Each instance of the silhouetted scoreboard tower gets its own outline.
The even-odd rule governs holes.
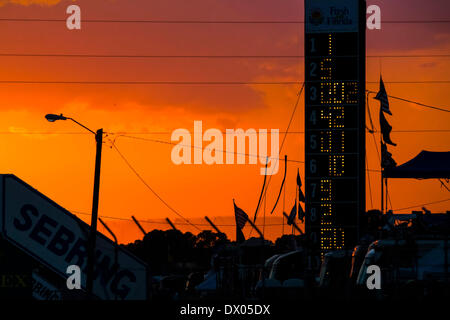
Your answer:
[[[305,164],[306,234],[309,238],[312,267],[316,268],[325,253],[333,250],[350,249],[355,245],[359,236],[359,218],[365,209],[365,38],[366,6],[365,1],[355,0],[305,0]]]

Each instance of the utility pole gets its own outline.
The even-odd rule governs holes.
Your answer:
[[[60,120],[70,120],[95,135],[96,145],[96,153],[95,168],[94,181],[93,200],[91,218],[91,224],[88,237],[87,260],[87,267],[86,288],[89,298],[92,298],[93,288],[93,280],[95,261],[95,254],[97,230],[98,209],[100,180],[101,157],[103,140],[103,129],[99,129],[95,132],[76,120],[70,117],[66,117],[62,114],[58,115],[54,114],[48,114],[44,117],[50,122],[54,122]]]
[[[95,169],[94,182],[93,199],[91,219],[91,225],[88,240],[88,246],[87,269],[87,275],[86,288],[89,295],[92,295],[93,291],[93,282],[95,259],[96,238],[97,230],[98,209],[99,197],[100,178],[101,158],[103,139],[103,129],[98,129],[95,135],[96,143],[96,154]]]

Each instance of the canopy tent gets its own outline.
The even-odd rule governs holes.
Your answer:
[[[384,171],[384,178],[412,178],[419,179],[442,178],[450,179],[450,152],[439,152],[421,151],[416,157],[396,167],[390,168],[386,168]]]

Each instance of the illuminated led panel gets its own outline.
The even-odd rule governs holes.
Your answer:
[[[329,129],[325,130],[321,130],[317,129],[319,130],[314,130],[309,133],[309,138],[308,142],[305,147],[309,154],[344,153],[356,153],[358,150],[356,146],[358,141],[357,130],[335,130]]]
[[[306,233],[309,238],[311,253],[320,258],[328,251],[350,248],[355,245],[358,235],[359,216],[365,209],[365,99],[365,2],[361,0],[305,0],[305,165]]]

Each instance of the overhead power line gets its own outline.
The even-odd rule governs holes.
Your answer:
[[[167,225],[167,221],[165,220],[157,221],[156,219],[154,220],[149,220],[139,219],[139,222],[143,223],[154,224],[163,225]],[[120,217],[104,216],[98,216],[101,218],[114,220],[127,221],[133,221],[132,219]],[[87,215],[89,216],[92,214],[85,212],[73,210],[69,210],[70,212],[83,215]],[[213,223],[217,226],[230,227],[234,227],[237,225],[233,224],[227,224]],[[195,223],[196,226],[200,226],[202,227],[206,226],[210,227],[211,225],[210,224],[200,223]],[[270,224],[266,224],[266,226],[281,226],[284,224],[282,223],[272,223]],[[175,225],[191,225],[191,224],[184,222],[180,222],[176,221]],[[234,219],[231,215],[229,219]]]
[[[131,24],[135,23],[148,24],[304,24],[305,22],[301,20],[192,20],[180,20],[158,19],[82,19],[82,23],[124,23]],[[382,20],[382,24],[443,24],[450,23],[450,20],[444,19],[437,19],[435,20]],[[12,18],[4,17],[0,18],[0,22],[58,22],[65,23],[67,19],[37,18]]]
[[[439,129],[421,130],[416,130],[412,129],[414,130],[393,130],[390,132],[401,133],[445,133],[450,132],[450,130],[446,129]],[[381,131],[377,130],[373,130],[373,133],[378,133]]]
[[[286,129],[286,133],[285,133],[280,147],[279,148],[279,154],[280,154],[284,146],[287,137],[287,133],[288,133],[293,120],[300,100],[300,98],[304,90],[305,86],[305,82],[303,82],[297,98],[293,109]],[[264,201],[266,201],[266,197],[269,186],[271,181],[272,175],[271,175],[267,184],[267,186],[263,186],[263,193]],[[259,207],[257,207],[255,215],[255,220],[259,209]],[[285,159],[285,161],[290,161],[287,159]]]
[[[48,131],[40,132],[41,131],[20,132],[0,131],[0,135],[20,135],[24,136],[31,135],[46,135],[50,136],[67,135],[79,135],[86,136],[91,134],[88,132],[46,132]],[[108,132],[108,134],[113,135],[127,135],[125,136],[134,135],[170,135],[174,132],[170,131],[134,131],[130,132],[122,131],[116,132]],[[449,133],[450,129],[409,129],[411,130],[406,129],[404,130],[393,130],[390,132],[401,133]],[[305,131],[293,131],[287,132],[283,131],[279,131],[278,134],[305,134]],[[370,130],[370,132],[366,132],[366,134],[376,133],[380,132],[377,130]],[[221,131],[223,135],[230,134],[225,131]],[[137,139],[141,139],[141,137],[132,137]],[[270,130],[266,133],[270,136]],[[254,133],[258,135],[258,132]]]
[[[92,85],[295,85],[301,83],[296,81],[272,82],[262,82],[240,81],[44,81],[22,80],[0,80],[0,84],[69,84]]]
[[[450,129],[413,129],[395,130],[395,129],[390,132],[403,133],[439,133],[450,132]],[[171,135],[174,131],[154,131],[156,132],[146,131],[139,132],[113,132],[110,134],[116,134],[120,135],[122,134],[127,135],[131,134],[144,135]],[[290,132],[283,131],[279,131],[278,134],[304,134],[304,131],[288,131]],[[221,131],[222,135],[231,134],[226,131]],[[267,134],[271,134],[268,130]],[[258,132],[253,133],[258,135]],[[378,132],[376,129],[374,132]],[[50,134],[55,134],[53,133],[47,133]],[[82,133],[85,134],[90,134],[88,133]],[[195,134],[195,132],[192,133]]]
[[[175,142],[156,139],[152,139],[139,137],[136,137],[128,135],[119,135],[115,138],[119,138],[121,137],[138,140],[163,144],[178,146],[188,147],[194,149],[208,150],[222,153],[227,154],[240,155],[248,157],[257,157],[255,158],[261,157],[258,155],[238,152],[225,150],[215,149],[211,149],[207,147],[203,147],[192,145],[185,145],[178,143]],[[284,157],[283,159],[276,157],[266,157],[270,160],[284,160]],[[304,161],[296,160],[289,160],[287,161],[299,163],[304,163]]]
[[[428,205],[441,203],[450,201],[450,198],[426,203],[406,207],[394,209],[393,212],[416,208],[421,207]],[[120,217],[104,216],[102,214],[101,218],[114,220],[127,221],[133,221],[132,219]],[[159,224],[164,225],[168,223],[164,221],[146,220],[138,220],[143,223]],[[84,215],[90,215],[90,213],[79,211],[73,210],[69,210],[73,213]],[[224,226],[235,227],[235,224],[223,224],[215,223],[216,226]],[[284,225],[281,223],[274,223],[270,224],[266,224],[266,226],[279,226]],[[194,225],[191,223],[187,223],[177,222],[176,225]],[[195,224],[195,226],[211,226],[208,224],[203,224]]]
[[[450,198],[449,198],[447,199],[446,199],[430,202],[416,205],[407,207],[399,208],[398,208],[392,211],[396,212],[394,211],[400,211],[415,208],[422,207],[428,205],[434,204],[441,203],[445,202],[450,201]]]
[[[139,137],[135,137],[126,135],[120,135],[116,137],[116,139],[122,137],[139,140],[143,141],[152,142],[170,145],[176,145],[181,146],[179,145],[181,144],[169,141],[155,139],[151,139]],[[259,157],[261,156],[255,154],[243,153],[232,151],[223,150],[217,149],[209,149],[212,151],[219,152],[227,154],[242,155],[249,157]],[[206,147],[204,148],[193,145],[181,145],[182,146],[189,147],[194,149],[195,148],[205,150],[210,150]],[[288,162],[299,163],[304,163],[304,161],[299,160],[287,159]],[[284,161],[285,159],[284,158],[268,157],[266,157],[270,160],[276,160],[274,161],[280,160]],[[381,172],[381,170],[375,169],[366,169],[366,171],[375,172]],[[270,179],[272,175],[271,175],[269,179]]]
[[[185,221],[192,226],[201,231],[197,226],[192,223],[186,218],[177,211],[171,206],[153,189],[142,177],[131,164],[127,159],[120,151],[114,143],[112,145],[119,155],[127,165],[143,184],[161,201],[167,208]]]
[[[52,84],[95,85],[300,85],[302,81],[60,81],[20,80],[0,80],[0,84]],[[385,84],[449,84],[450,80],[431,80],[429,81],[384,81]],[[365,81],[369,84],[378,84],[380,81]]]
[[[81,54],[59,53],[0,53],[0,57],[47,57],[70,58],[108,58],[131,59],[178,59],[182,58],[197,59],[268,59],[296,59],[305,58],[305,55],[151,55],[137,54],[133,55],[115,54]],[[450,58],[450,54],[429,54],[427,55],[367,55],[366,58]]]
[[[450,112],[450,109],[446,108],[439,107],[433,106],[426,104],[424,104],[420,102],[414,101],[407,99],[402,98],[390,95],[387,96],[390,97],[390,98],[406,102],[418,105],[423,107],[432,109],[445,112]],[[367,90],[365,91],[369,94],[375,94],[378,92]]]
[[[450,109],[445,109],[433,106],[432,106],[417,102],[406,99],[393,96],[389,96],[389,97],[397,100],[401,100],[402,101],[411,103],[424,107],[437,110],[446,112],[450,112]]]
[[[18,132],[0,131],[0,135],[51,135],[55,136],[60,135],[92,135],[88,132],[41,132],[37,131],[25,132]],[[108,132],[108,134],[115,135],[171,135],[174,131],[135,131],[133,132],[120,131],[116,132]],[[390,132],[401,133],[449,133],[450,129],[413,129],[395,130],[395,129]],[[305,133],[304,131],[291,131],[287,132],[283,131],[279,131],[278,134],[299,134],[301,135]],[[222,135],[230,134],[225,131],[221,131]],[[373,130],[374,133],[378,133],[378,130]],[[372,129],[371,132],[367,132],[366,134],[372,134]],[[270,130],[266,133],[270,136]],[[256,131],[255,134],[259,134]],[[140,138],[139,136],[134,138]],[[192,133],[195,134],[195,132]]]

